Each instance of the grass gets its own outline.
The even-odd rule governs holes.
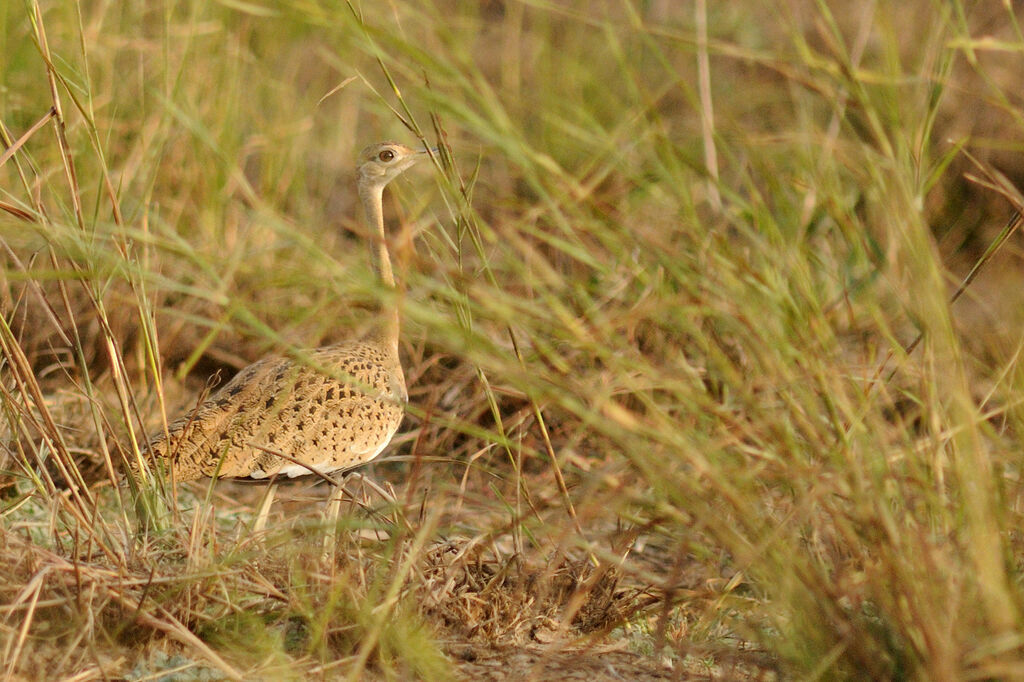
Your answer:
[[[1013,76],[1024,36],[1004,3],[917,2],[860,6],[781,0],[769,3],[384,2],[62,3],[44,8],[30,1],[0,5],[0,237],[3,241],[0,659],[6,678],[450,678],[453,668],[469,679],[499,668],[533,678],[565,677],[565,668],[644,679],[666,672],[712,678],[887,679],[1013,678],[1022,675],[1021,409],[1019,239],[1009,218],[1019,209],[1021,106]],[[354,480],[341,528],[326,528],[319,511],[326,492],[311,481],[292,485],[261,538],[249,531],[263,488],[225,481],[178,487],[142,481],[143,498],[167,514],[156,526],[141,526],[120,474],[147,434],[195,402],[208,385],[260,357],[342,340],[366,327],[367,308],[384,296],[365,261],[351,162],[362,145],[386,138],[441,145],[437,165],[411,170],[389,190],[410,413],[387,458],[367,470],[395,501]],[[978,275],[953,303],[956,287],[974,266]]]

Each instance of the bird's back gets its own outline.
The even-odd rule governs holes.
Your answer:
[[[386,446],[401,423],[407,392],[399,360],[383,346],[369,342],[356,342],[310,350],[300,359],[268,358],[247,367],[193,411],[169,425],[167,434],[160,433],[152,439],[150,452],[172,468],[177,480],[191,480],[207,476],[265,478],[274,474],[296,476],[310,473],[309,467],[325,473],[353,468],[376,457]]]

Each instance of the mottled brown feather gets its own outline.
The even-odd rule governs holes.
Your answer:
[[[151,454],[169,464],[177,480],[191,480],[210,476],[263,478],[277,474],[294,476],[306,474],[309,470],[275,454],[273,450],[324,473],[350,469],[373,459],[387,445],[401,422],[407,394],[400,363],[379,344],[355,342],[313,350],[300,360],[268,358],[247,367],[193,411],[169,425],[167,437],[158,433],[151,446]]]

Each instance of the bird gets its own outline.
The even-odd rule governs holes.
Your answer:
[[[402,421],[408,394],[399,355],[400,319],[394,297],[377,307],[370,332],[353,340],[295,353],[293,357],[269,357],[247,366],[195,408],[150,437],[148,454],[178,481],[190,481],[206,477],[262,479],[345,472],[373,460],[388,446]],[[357,186],[371,238],[371,259],[381,286],[391,289],[396,287],[384,228],[383,191],[387,184],[435,149],[415,149],[396,142],[381,142],[362,149],[357,168]],[[273,495],[272,485],[259,512],[254,529],[262,530]]]

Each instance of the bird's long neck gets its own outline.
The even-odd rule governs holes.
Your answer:
[[[381,283],[386,289],[395,290],[395,281],[385,233],[382,206],[383,186],[369,183],[359,183],[359,194],[362,201],[371,235],[371,259]],[[396,358],[398,354],[399,324],[399,316],[396,301],[381,305],[373,332],[374,339],[393,352]]]

